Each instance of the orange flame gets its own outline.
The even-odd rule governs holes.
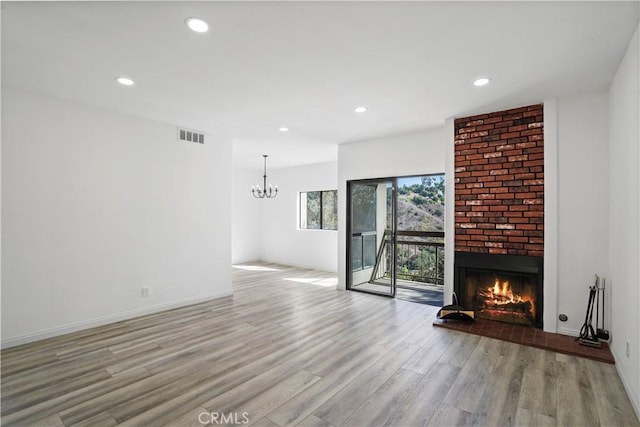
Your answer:
[[[514,295],[513,291],[509,284],[509,281],[503,281],[501,284],[498,278],[496,278],[494,285],[488,289],[490,291],[495,304],[502,304],[510,302],[513,303],[521,302],[523,298],[519,295]]]

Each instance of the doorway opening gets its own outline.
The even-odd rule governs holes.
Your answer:
[[[388,296],[415,302],[437,306],[443,306],[444,279],[444,174],[351,181],[347,182],[348,200],[348,239],[347,250],[348,266],[347,289]]]

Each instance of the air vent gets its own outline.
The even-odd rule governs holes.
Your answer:
[[[184,128],[178,128],[178,140],[181,141],[192,142],[197,143],[204,144],[204,133]]]

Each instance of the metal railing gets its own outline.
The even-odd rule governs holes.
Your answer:
[[[402,231],[397,231],[396,254],[396,279],[439,285],[444,285],[444,232]],[[390,277],[392,251],[390,251],[390,233],[387,229],[377,254],[375,265],[371,277],[371,282],[386,277]]]

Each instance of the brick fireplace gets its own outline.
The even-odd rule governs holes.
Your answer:
[[[474,309],[479,317],[542,328],[544,233],[544,137],[543,104],[538,104],[502,111],[455,119],[454,171],[455,233],[454,290],[462,304]]]

